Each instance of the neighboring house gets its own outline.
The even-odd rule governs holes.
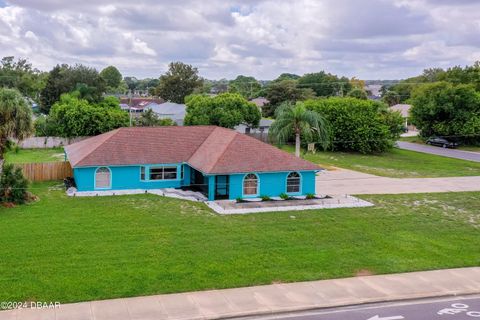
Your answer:
[[[151,107],[164,103],[164,100],[159,98],[121,98],[120,101],[120,106],[122,110],[129,111],[132,113],[142,113],[147,107]]]
[[[269,103],[269,100],[263,97],[260,97],[252,99],[249,101],[252,102],[258,107],[261,109],[264,105]]]
[[[407,129],[409,126],[409,120],[408,122],[410,115],[410,110],[412,106],[408,104],[397,104],[392,106],[389,108],[393,111],[397,111],[400,112],[400,113],[404,119],[404,125]]]
[[[235,130],[238,132],[248,134],[264,134],[262,133],[268,134],[269,129],[271,126],[273,122],[273,120],[267,119],[261,119],[259,123],[259,126],[255,128],[253,127],[248,126],[244,124],[241,124],[235,127]]]
[[[146,109],[152,109],[157,116],[162,119],[168,118],[173,120],[177,125],[183,125],[186,112],[186,104],[179,104],[170,102],[166,102],[161,104],[150,104],[144,108]]]
[[[286,193],[292,195],[304,195],[315,192],[315,175],[320,169],[317,165],[296,157],[275,147],[229,129],[213,126],[168,126],[164,127],[138,127],[120,128],[65,147],[66,155],[73,169],[75,182],[79,191],[173,188],[186,188],[195,189],[205,194],[209,200],[221,199],[254,198],[266,195],[271,197]]]

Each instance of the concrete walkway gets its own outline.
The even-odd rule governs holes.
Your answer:
[[[350,170],[337,168],[336,170],[330,170],[324,171],[317,175],[316,180],[316,192],[332,195],[352,194],[356,195],[361,194],[397,194],[420,193],[445,192],[480,191],[480,176],[460,177],[426,178],[394,178],[382,177]]]
[[[443,148],[439,147],[407,142],[401,141],[397,141],[397,146],[398,148],[407,150],[414,151],[431,154],[453,158],[472,161],[476,162],[480,162],[480,153],[476,152],[465,151],[454,149]]]
[[[318,209],[346,208],[363,207],[368,207],[373,206],[373,204],[364,200],[348,195],[336,195],[336,196],[320,199],[289,200],[263,201],[244,203],[236,203],[236,201],[228,200],[207,201],[206,204],[208,206],[217,213],[225,215],[236,214],[244,214],[266,212],[293,211],[300,211]]]
[[[56,309],[21,309],[0,312],[0,320],[25,320],[29,319],[58,320],[132,320],[173,319],[177,320],[196,319],[212,319],[295,311],[376,302],[467,294],[480,293],[480,267],[386,275],[368,276],[352,278],[271,285],[231,289],[206,291],[164,295],[97,301],[62,305]]]

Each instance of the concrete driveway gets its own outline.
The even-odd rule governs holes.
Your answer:
[[[432,154],[437,155],[471,161],[480,162],[480,153],[474,152],[465,151],[454,149],[450,149],[420,144],[401,141],[397,141],[398,148],[413,151]]]
[[[480,191],[480,176],[462,177],[428,178],[395,178],[381,177],[350,170],[337,168],[339,169],[324,171],[318,174],[316,178],[316,193],[321,194],[329,194],[333,195],[346,194],[399,194],[418,193],[447,192]]]

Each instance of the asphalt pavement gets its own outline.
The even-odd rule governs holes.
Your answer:
[[[316,310],[305,312],[293,313],[261,317],[243,318],[245,319],[254,320],[451,320],[469,320],[480,319],[480,295],[468,296],[449,298],[423,299],[399,302],[362,305],[356,306]]]
[[[476,162],[480,162],[480,153],[476,152],[464,151],[456,149],[451,149],[421,144],[402,141],[397,141],[398,148],[413,151],[431,154],[453,158],[472,161]]]

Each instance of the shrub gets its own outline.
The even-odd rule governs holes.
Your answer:
[[[237,197],[236,200],[237,204],[238,203],[244,202],[243,201],[242,197]]]
[[[413,105],[411,111],[412,121],[421,131],[422,136],[427,137],[432,135],[443,136],[454,136],[463,143],[468,144],[480,144],[480,93],[475,90],[474,86],[470,85],[455,85],[445,82],[436,82],[438,83],[425,84],[418,87],[413,91],[411,101]]]
[[[13,164],[5,164],[0,178],[0,201],[4,203],[11,203],[22,204],[26,202],[28,194],[27,191],[28,184],[28,180],[24,176],[21,169],[13,166]]]
[[[386,105],[382,103],[368,100],[362,100],[354,98],[347,98],[333,97],[305,101],[305,105],[308,109],[313,110],[324,116],[330,124],[330,145],[333,150],[353,151],[363,153],[378,153],[383,152],[392,147],[399,134],[399,129],[402,124],[401,118],[397,115],[388,110]]]
[[[224,93],[213,97],[202,95],[194,95],[188,96],[185,100],[187,108],[184,121],[185,125],[214,125],[233,129],[236,125],[243,124],[255,127],[258,125],[261,118],[261,114],[258,108],[255,104],[248,101],[242,96],[238,94],[228,93]]]
[[[279,196],[280,198],[284,200],[288,200],[290,198],[288,194],[284,193],[281,193]]]
[[[315,194],[311,193],[307,193],[309,194],[306,194],[306,199],[315,199],[316,195],[315,197]]]
[[[127,112],[121,110],[117,100],[110,99],[106,99],[100,103],[92,104],[86,100],[80,99],[76,93],[62,95],[60,101],[56,102],[52,107],[46,122],[48,128],[49,122],[55,127],[56,135],[63,137],[91,136],[96,135],[121,127],[129,126],[129,116]]]
[[[34,122],[34,124],[35,136],[39,137],[43,137],[54,136],[57,134],[56,127],[56,123],[49,117],[44,115],[40,115]]]
[[[272,199],[267,195],[262,195],[260,196],[262,200],[263,201],[269,201]]]

